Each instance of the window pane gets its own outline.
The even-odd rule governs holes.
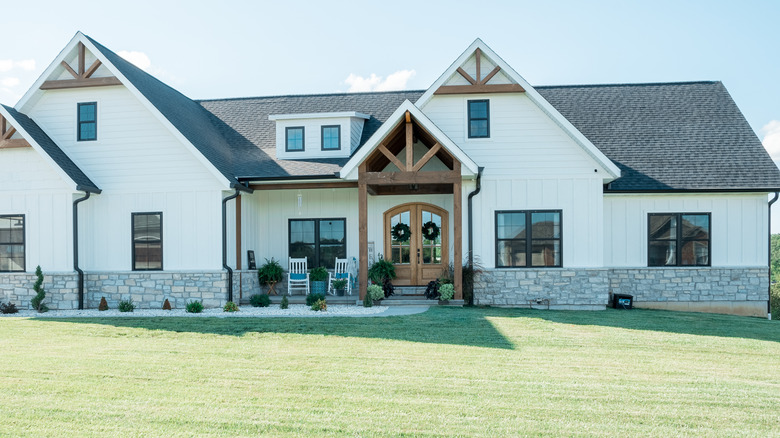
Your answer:
[[[320,244],[341,244],[345,243],[345,224],[343,220],[320,220]]]
[[[78,126],[80,130],[79,137],[82,140],[92,140],[96,139],[96,123],[82,123]]]
[[[486,137],[488,134],[488,124],[487,120],[470,120],[470,137]]]
[[[401,248],[400,247],[401,257],[401,263],[407,264],[410,263],[410,247],[406,246]]]
[[[526,240],[511,240],[509,241],[498,241],[496,267],[508,267],[527,266],[526,259]]]
[[[322,132],[323,137],[322,142],[323,140],[322,149],[339,149],[340,145],[340,126],[329,126],[327,127],[323,127]]]
[[[320,250],[319,259],[319,265],[332,270],[335,266],[335,258],[346,258],[345,220],[319,220],[319,228],[320,232],[319,239],[319,246]]]
[[[681,250],[681,265],[709,265],[709,241],[688,241],[683,243]]]
[[[649,215],[649,237],[651,240],[658,239],[676,239],[677,233],[677,220],[676,215]]]
[[[79,121],[81,122],[96,121],[96,104],[79,104]]]
[[[295,151],[304,149],[304,142],[303,138],[304,130],[303,128],[286,128],[287,142],[287,150]]]
[[[133,215],[133,232],[134,252],[133,269],[138,270],[145,270],[162,269],[162,233],[161,214],[149,213],[151,214],[137,214]]]
[[[709,215],[682,215],[682,239],[709,239]]]
[[[313,220],[293,220],[290,224],[291,229],[290,234],[290,240],[291,244],[301,243],[314,244],[315,242],[315,224]]]
[[[488,116],[488,101],[469,101],[469,117],[472,119],[486,119]]]
[[[544,238],[560,238],[560,214],[556,212],[546,212],[542,213],[531,213],[531,236],[533,239]]]
[[[532,266],[560,266],[560,241],[556,240],[533,240],[532,243],[531,256]]]
[[[524,239],[526,236],[526,222],[525,213],[499,213],[497,216],[497,239]]]
[[[676,259],[676,241],[672,240],[668,241],[649,241],[649,260],[648,262],[649,266],[672,266],[677,264]]]

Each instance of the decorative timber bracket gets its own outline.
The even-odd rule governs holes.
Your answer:
[[[0,149],[20,148],[25,147],[31,147],[29,143],[24,139],[20,138],[14,139],[10,138],[17,132],[15,128],[9,125],[7,120],[0,114]]]
[[[102,86],[121,85],[120,80],[113,76],[107,77],[92,78],[92,76],[101,65],[101,60],[95,60],[89,68],[85,68],[85,53],[86,49],[82,42],[78,42],[78,64],[76,70],[63,60],[61,64],[75,79],[57,80],[53,80],[45,81],[39,88],[43,90]]]
[[[499,66],[495,66],[486,76],[482,77],[481,70],[481,63],[482,51],[478,47],[475,52],[476,62],[476,78],[474,78],[462,68],[458,67],[456,71],[469,82],[469,85],[444,85],[439,87],[434,93],[435,95],[452,94],[498,93],[520,93],[525,91],[521,85],[517,84],[487,84],[501,69]]]

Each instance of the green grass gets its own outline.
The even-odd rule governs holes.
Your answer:
[[[424,314],[389,318],[258,319],[210,319],[204,318],[55,320],[0,318],[0,436],[368,436],[690,436],[777,436],[780,400],[780,323],[752,318],[655,311],[568,312],[490,309],[434,308]]]

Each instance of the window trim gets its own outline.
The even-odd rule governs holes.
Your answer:
[[[292,257],[291,254],[292,245],[291,238],[291,226],[293,221],[313,221],[315,224],[314,233],[315,231],[315,243],[314,241],[315,248],[314,252],[316,260],[309,260],[309,270],[323,265],[320,260],[320,229],[319,225],[321,221],[343,221],[344,227],[344,238],[345,258],[347,255],[348,246],[347,223],[347,217],[331,217],[329,218],[288,218],[288,233],[287,237],[288,243],[288,257]]]
[[[535,209],[533,210],[496,210],[494,213],[494,258],[494,267],[497,269],[534,269],[563,268],[563,209]],[[526,241],[526,266],[498,266],[498,245],[499,241],[498,234],[498,214],[521,213],[526,214],[526,231],[528,229]],[[531,233],[531,217],[533,213],[556,213],[559,215],[560,237],[554,238],[534,239]],[[532,249],[534,240],[555,240],[559,241],[560,257],[558,265],[544,266],[533,266],[531,260]],[[500,239],[503,240],[520,240],[518,239]]]
[[[23,251],[24,256],[22,262],[22,270],[4,270],[0,269],[0,272],[6,273],[19,272],[26,272],[26,258],[27,254],[26,249],[26,214],[2,214],[0,218],[15,218],[22,217],[22,229],[23,233],[21,245],[22,245]],[[13,242],[0,242],[0,244],[13,245],[19,245],[19,243]]]
[[[321,128],[321,151],[337,151],[341,150],[341,125],[322,125]],[[335,128],[338,130],[337,141],[338,139],[338,144],[336,148],[325,148],[325,137],[324,133],[326,128]]]
[[[647,212],[647,236],[646,240],[647,248],[647,256],[646,263],[648,267],[665,268],[687,268],[712,267],[712,212]],[[701,264],[685,265],[681,264],[682,246],[683,241],[682,234],[682,215],[706,215],[708,218],[709,232],[709,236],[707,240],[708,244],[707,264]],[[672,265],[650,265],[650,250],[651,246],[650,231],[651,223],[650,216],[676,216],[678,225],[676,235],[674,241],[676,244],[676,251],[675,256],[676,264]],[[653,239],[656,241],[673,241],[669,239]],[[703,239],[689,239],[686,241],[700,241]]]
[[[477,99],[473,100],[467,100],[467,123],[468,139],[479,139],[490,138],[490,99]],[[472,119],[470,107],[472,103],[479,103],[484,101],[487,105],[486,112],[486,118],[478,118]],[[486,120],[487,124],[487,131],[486,135],[482,136],[476,136],[472,134],[472,129],[471,124],[472,120]]]
[[[77,103],[77,141],[81,142],[84,141],[97,141],[97,120],[98,116],[97,111],[97,101],[91,102],[83,102]],[[94,120],[86,121],[81,121],[81,114],[80,110],[82,106],[86,106],[87,105],[94,105]],[[81,133],[81,126],[88,123],[94,123],[95,127],[95,134],[94,138],[82,138]]]
[[[300,152],[305,152],[305,126],[290,126],[285,128],[285,152],[289,152],[293,153]],[[301,149],[289,149],[289,132],[293,129],[301,129]]]
[[[131,267],[132,271],[164,271],[164,257],[163,234],[163,211],[157,211],[155,212],[135,212],[131,213]],[[136,216],[140,216],[143,215],[160,215],[160,268],[136,268],[134,223]]]

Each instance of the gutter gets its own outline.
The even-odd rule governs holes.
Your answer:
[[[469,193],[467,201],[467,209],[468,217],[467,215],[468,229],[468,265],[473,268],[473,226],[472,222],[473,212],[473,205],[472,198],[481,192],[481,178],[484,168],[483,166],[478,167],[478,172],[476,180],[476,186],[475,190]],[[474,304],[473,289],[467,305],[473,306]]]
[[[226,206],[227,202],[238,197],[241,192],[252,193],[253,189],[240,184],[231,184],[231,187],[235,189],[235,193],[222,199],[222,267],[228,272],[228,301],[233,301],[233,285],[232,281],[233,277],[233,270],[227,265],[227,217]]]
[[[772,284],[771,286],[772,276],[771,249],[771,208],[773,204],[777,201],[780,196],[780,192],[775,191],[774,196],[768,203],[768,273],[769,279],[767,309],[767,316],[768,320],[772,320],[771,309],[771,304],[772,296],[771,292]]]
[[[73,257],[74,269],[78,275],[78,310],[84,310],[84,272],[79,268],[78,223],[78,204],[90,198],[91,193],[87,191],[84,196],[73,201],[73,208],[72,212],[73,216]]]

